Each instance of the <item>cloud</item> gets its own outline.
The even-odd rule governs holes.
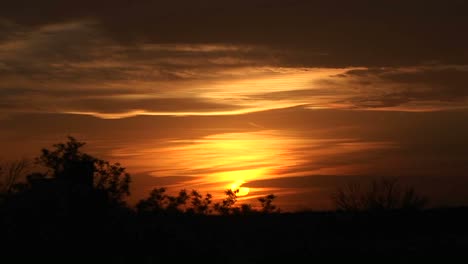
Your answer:
[[[239,108],[239,106],[203,101],[203,99],[191,98],[154,98],[138,99],[107,98],[103,99],[87,99],[65,100],[61,109],[61,111],[69,112],[92,111],[100,113],[120,113],[129,112],[137,110],[142,110],[150,112],[165,112],[174,113],[186,111],[187,112],[210,112],[234,110]]]
[[[0,91],[2,108],[9,112],[69,112],[106,117],[125,117],[149,113],[175,115],[198,114],[236,114],[264,110],[298,106],[314,108],[379,109],[422,111],[465,108],[467,99],[466,60],[458,45],[464,42],[464,34],[455,42],[448,42],[456,32],[446,28],[452,26],[463,27],[463,18],[448,16],[458,12],[457,6],[448,5],[443,9],[447,16],[438,29],[451,36],[442,43],[438,37],[429,46],[419,47],[421,36],[417,34],[403,34],[408,27],[402,25],[412,10],[423,19],[408,26],[424,30],[431,22],[411,4],[393,6],[402,20],[387,24],[393,16],[381,7],[357,4],[349,7],[364,17],[342,13],[325,3],[310,4],[304,0],[286,4],[255,1],[247,5],[243,3],[216,3],[211,1],[195,6],[190,3],[184,7],[146,2],[133,4],[118,1],[112,5],[84,2],[83,6],[94,4],[93,12],[79,6],[71,13],[60,4],[47,2],[37,8],[50,16],[39,16],[10,2],[0,22],[0,32],[5,33],[0,39]],[[402,46],[395,46],[394,32],[380,29],[396,27]],[[324,15],[316,10],[326,11],[336,17],[336,21]],[[176,16],[154,15],[162,9]],[[436,11],[430,3],[424,6],[429,14]],[[238,12],[244,11],[249,14],[239,20]],[[278,17],[285,17],[284,24],[277,24]],[[376,11],[373,16],[366,11]],[[219,23],[210,20],[217,17]],[[383,40],[389,42],[373,44]]]
[[[299,99],[300,94],[281,100],[275,100],[272,91],[285,92],[289,89],[302,89],[325,73],[321,70],[311,71],[304,69],[273,67],[274,59],[269,59],[267,50],[257,46],[247,46],[227,44],[149,44],[121,45],[101,35],[99,29],[93,21],[77,21],[66,23],[45,25],[30,31],[23,29],[15,36],[0,43],[1,76],[3,81],[0,85],[3,109],[10,112],[58,112],[88,114],[103,117],[126,117],[139,114],[158,114],[179,115],[208,113],[219,114],[233,114],[312,103]]]
[[[313,98],[331,96],[336,96],[338,91],[328,88],[316,88],[314,89],[309,89],[293,90],[287,91],[269,92],[260,94],[256,96],[251,96],[254,98],[269,100],[285,100],[293,98],[293,99],[300,98]]]
[[[235,79],[240,77],[239,69],[265,64],[264,52],[255,47],[222,44],[142,44],[125,46],[105,37],[94,22],[87,20],[54,24],[47,24],[31,29],[15,24],[16,30],[14,34],[0,42],[0,76],[4,80],[0,85],[1,105],[4,110],[10,112],[64,112],[87,113],[103,116],[114,113],[121,113],[123,117],[140,113],[183,114],[192,113],[241,111],[244,107],[232,101],[212,100],[196,87],[203,86],[212,86],[214,82],[228,78]]]
[[[388,107],[403,106],[406,104],[427,102],[428,105],[441,106],[445,105],[447,108],[454,107],[463,107],[466,103],[468,99],[468,68],[465,66],[453,66],[434,65],[429,66],[398,68],[374,68],[354,70],[347,71],[342,77],[347,77],[350,83],[361,89],[363,95],[350,98],[349,101],[359,107],[381,108]]]
[[[139,113],[157,114],[180,115],[195,113],[210,113],[236,111],[243,108],[241,106],[212,102],[199,98],[152,98],[144,96],[148,98],[133,98],[127,94],[125,90],[120,91],[123,95],[119,97],[118,91],[99,91],[101,90],[81,91],[80,93],[71,95],[72,91],[53,91],[46,96],[42,96],[38,91],[23,89],[13,89],[0,92],[0,95],[4,94],[0,107],[3,111],[12,113],[17,112],[62,113],[80,113],[112,118],[121,116],[122,117],[135,115]]]
[[[22,77],[28,79],[51,82],[58,81],[79,82],[114,81],[118,80],[122,81],[134,79],[152,81],[173,81],[186,79],[206,77],[208,69],[214,72],[210,75],[215,76],[219,68],[223,68],[264,65],[267,58],[266,52],[254,47],[245,46],[202,44],[155,44],[121,45],[106,37],[94,22],[84,20],[66,23],[44,25],[33,30],[29,30],[20,27],[14,35],[0,43],[0,75],[4,78]]]
[[[346,3],[330,1],[312,1],[301,0],[290,2],[276,2],[261,0],[234,2],[223,2],[211,0],[194,3],[190,1],[174,1],[163,3],[155,1],[140,1],[136,3],[122,0],[112,1],[107,0],[98,2],[89,0],[69,1],[66,4],[51,0],[33,3],[22,1],[14,1],[5,4],[0,12],[0,16],[30,29],[49,24],[55,24],[86,19],[96,22],[106,37],[125,45],[133,45],[137,43],[188,43],[193,44],[212,43],[265,46],[284,51],[279,53],[287,66],[298,65],[309,67],[390,66],[412,65],[430,61],[438,61],[444,64],[465,64],[468,58],[465,49],[468,39],[464,33],[468,28],[467,19],[463,12],[468,4],[464,1],[406,1],[389,1],[376,3],[368,0],[362,0]]]

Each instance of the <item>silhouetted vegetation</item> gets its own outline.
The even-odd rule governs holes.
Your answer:
[[[36,160],[37,169],[25,160],[1,165],[0,236],[7,244],[6,248],[20,248],[26,252],[38,251],[53,254],[71,253],[80,255],[84,252],[113,255],[103,261],[121,263],[159,263],[162,256],[171,256],[175,261],[182,256],[202,257],[205,262],[248,262],[255,263],[268,262],[279,256],[300,259],[307,257],[312,260],[321,254],[330,258],[345,256],[348,260],[352,256],[369,256],[377,254],[406,256],[410,255],[440,253],[447,255],[463,252],[468,249],[467,208],[423,209],[426,199],[416,193],[413,188],[404,188],[394,179],[382,179],[364,187],[358,184],[350,184],[338,190],[333,197],[338,210],[326,212],[281,213],[274,203],[276,196],[271,194],[258,198],[259,205],[238,204],[238,190],[225,190],[225,199],[215,202],[211,194],[202,194],[195,190],[181,190],[173,196],[164,188],[155,188],[133,208],[124,202],[129,195],[130,175],[117,163],[113,164],[82,152],[83,143],[71,137],[67,142],[54,145],[52,150],[44,149]],[[130,250],[137,251],[140,258],[123,256]]]
[[[208,193],[206,194],[204,198],[203,197],[200,193],[195,190],[192,190],[191,195],[191,203],[192,207],[190,208],[189,208],[188,212],[198,214],[209,214],[213,211],[210,207],[212,203],[212,195]]]
[[[187,203],[191,198],[186,190],[181,190],[177,196],[173,196],[166,194],[166,188],[157,188],[152,190],[148,198],[142,200],[138,203],[136,207],[138,212],[142,213],[165,214],[184,213],[188,210],[187,207]],[[193,208],[194,212],[197,208]]]
[[[427,202],[427,198],[418,195],[413,187],[409,187],[405,188],[400,185],[397,178],[380,178],[382,179],[372,181],[369,185],[364,187],[358,183],[350,183],[344,187],[338,189],[332,197],[337,210],[354,212],[363,211],[405,210],[418,210],[423,208]]]
[[[212,195],[208,193],[203,197],[198,191],[193,190],[189,193],[185,190],[180,190],[177,196],[171,196],[166,193],[166,188],[153,188],[148,198],[140,200],[136,206],[137,212],[144,214],[152,213],[153,214],[197,214],[206,215],[214,213],[222,215],[234,215],[262,213],[274,213],[280,211],[272,203],[276,197],[272,194],[259,198],[261,205],[261,211],[255,210],[251,204],[241,204],[237,207],[237,195],[240,190],[231,190],[229,189],[225,191],[226,198],[219,202],[212,204]]]
[[[235,207],[234,206],[234,205],[237,201],[237,196],[238,190],[231,190],[229,189],[225,191],[225,193],[227,197],[220,203],[218,203],[214,204],[214,209],[218,212],[223,215],[235,214],[239,213],[239,208]]]
[[[15,186],[21,178],[26,172],[29,164],[27,160],[22,160],[16,161],[10,163],[0,164],[0,193],[4,195],[11,194],[14,190]]]
[[[0,205],[6,202],[7,198],[13,194],[13,193],[21,190],[23,185],[19,184],[19,180],[26,174],[27,170],[29,164],[27,160],[21,160],[13,162],[10,163],[0,164]]]
[[[261,205],[261,211],[264,213],[269,213],[278,212],[280,211],[279,208],[278,209],[276,205],[273,205],[273,200],[277,197],[273,194],[271,194],[264,197],[259,198],[258,200],[260,201]]]
[[[65,143],[61,143],[54,145],[54,150],[43,149],[41,156],[37,159],[37,163],[46,167],[48,172],[41,174],[34,174],[35,180],[42,179],[51,179],[59,181],[68,187],[75,188],[79,188],[78,192],[96,192],[107,202],[116,205],[123,205],[125,197],[129,195],[130,175],[125,172],[125,168],[121,167],[119,163],[112,164],[108,162],[94,157],[80,151],[80,148],[86,144],[78,141],[74,137],[69,137],[69,141]]]

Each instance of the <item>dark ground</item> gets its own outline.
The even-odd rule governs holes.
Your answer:
[[[2,215],[2,227],[1,236],[4,243],[2,255],[18,252],[16,260],[24,260],[37,255],[48,260],[82,263],[96,255],[107,256],[102,259],[114,263],[159,263],[164,259],[169,259],[171,263],[186,260],[220,263],[259,263],[282,259],[303,260],[325,259],[330,260],[367,260],[379,263],[398,263],[413,260],[428,260],[468,259],[468,208],[449,208],[409,212],[398,211],[375,213],[312,212],[257,215],[221,216],[193,215],[140,215],[126,210],[109,212],[97,215],[79,215],[63,217],[44,215],[16,215],[15,219],[10,215]],[[62,254],[75,257],[61,258]]]

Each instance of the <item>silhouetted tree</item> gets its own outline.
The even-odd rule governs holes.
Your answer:
[[[179,192],[178,196],[173,196],[166,194],[166,188],[155,188],[150,193],[149,197],[141,200],[137,203],[136,208],[139,213],[168,214],[180,213],[197,214],[201,214],[206,215],[215,212],[222,215],[244,215],[255,214],[260,212],[265,213],[279,213],[280,211],[275,204],[273,206],[273,201],[276,197],[275,195],[271,194],[258,199],[261,204],[261,211],[258,211],[253,208],[251,204],[241,204],[236,207],[238,190],[233,190],[229,189],[225,191],[226,198],[220,202],[214,203],[212,207],[212,195],[208,193],[203,197],[197,190],[192,190],[190,194],[184,189]]]
[[[62,183],[62,187],[64,186],[85,192],[96,192],[108,202],[115,205],[124,205],[124,198],[130,194],[129,190],[129,186],[131,179],[129,174],[125,172],[125,168],[121,167],[119,163],[112,164],[107,161],[102,160],[85,153],[81,152],[81,148],[86,144],[68,136],[68,141],[64,143],[55,144],[53,150],[43,149],[41,156],[37,158],[37,162],[48,169],[43,178],[50,178],[58,180]],[[40,178],[36,174],[35,178]]]
[[[208,193],[205,196],[205,198],[198,192],[196,190],[192,190],[191,195],[191,208],[189,208],[189,211],[194,213],[197,214],[210,214],[212,211],[210,207],[210,206],[212,202],[212,195]]]
[[[15,193],[24,189],[25,184],[20,184],[20,179],[24,177],[27,171],[29,164],[28,160],[22,159],[24,160],[15,161],[8,163],[0,164],[0,206],[8,199],[8,197]]]
[[[165,203],[166,195],[165,196],[166,189],[164,188],[154,188],[150,193],[149,197],[145,199],[140,200],[137,204],[136,207],[138,212],[141,213],[146,213],[150,212],[153,213],[157,213],[161,212],[166,209],[164,208],[167,206],[163,203]]]
[[[424,208],[427,203],[427,198],[419,195],[415,192],[414,188],[408,188],[403,194],[401,201],[401,208],[409,210],[416,210]]]
[[[342,187],[338,188],[336,192],[332,195],[332,199],[334,203],[337,210],[344,211],[358,211],[367,209],[366,199],[366,195],[361,189],[361,185],[357,183],[350,183]]]
[[[168,202],[167,203],[166,210],[170,213],[181,213],[185,212],[185,206],[188,199],[189,201],[189,196],[186,190],[185,189],[181,190],[180,189],[178,196],[173,196],[167,195],[166,198]]]
[[[276,205],[273,205],[273,200],[277,197],[273,194],[270,194],[266,196],[258,199],[258,200],[261,204],[261,212],[266,213],[280,212]]]
[[[225,192],[226,198],[221,201],[221,203],[215,203],[214,206],[214,210],[219,213],[223,215],[227,215],[233,213],[234,207],[233,208],[234,205],[237,201],[237,193],[239,193],[239,189],[235,190],[227,189]]]
[[[105,160],[95,159],[94,164],[94,188],[102,192],[106,195],[107,199],[113,203],[123,205],[125,197],[130,195],[129,187],[131,180],[130,175],[125,172],[125,168],[121,167],[120,163],[111,164]]]
[[[46,210],[64,213],[89,211],[99,212],[104,208],[113,208],[122,207],[126,204],[124,198],[129,195],[130,176],[119,163],[112,164],[82,152],[81,149],[85,144],[70,136],[67,142],[53,145],[53,149],[42,149],[41,154],[35,161],[45,168],[45,172],[35,172],[26,176],[26,181],[12,184],[21,172],[25,166],[24,162],[18,163],[11,168],[7,187],[7,191],[15,190],[15,198],[10,205],[25,208],[33,208]]]
[[[257,212],[252,206],[251,204],[241,204],[240,208],[240,212],[239,213],[243,215],[249,215],[256,214]]]
[[[0,164],[0,194],[7,195],[15,191],[15,187],[18,183],[21,178],[24,177],[27,172],[29,166],[29,162],[23,158],[22,160],[14,161],[10,163]]]
[[[147,213],[149,212],[158,214],[159,213],[171,214],[176,213],[184,213],[191,208],[187,207],[187,203],[191,198],[185,189],[179,191],[178,196],[173,196],[166,194],[166,188],[155,188],[150,192],[150,196],[148,198],[140,200],[137,204],[136,208],[139,213]]]
[[[421,209],[425,206],[427,199],[419,195],[417,195],[413,187],[403,188],[398,182],[398,178],[382,178],[382,179],[372,181],[367,189],[362,188],[360,184],[354,183],[350,183],[343,188],[339,188],[332,196],[332,199],[337,209],[337,210],[348,211],[377,211],[399,209],[413,210],[417,209]]]

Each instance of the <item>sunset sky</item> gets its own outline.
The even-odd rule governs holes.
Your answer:
[[[33,1],[18,0],[2,3],[0,11],[0,160],[37,157],[40,149],[65,140],[69,134],[87,143],[86,151],[98,157],[121,163],[133,175],[132,200],[143,198],[153,187],[164,186],[175,191],[183,188],[211,192],[219,199],[223,190],[233,187],[243,187],[242,200],[250,200],[269,193],[276,193],[280,207],[286,210],[330,209],[330,195],[336,188],[350,181],[364,181],[381,176],[397,176],[430,198],[432,205],[467,205],[468,201],[468,32],[468,1],[314,1],[298,0],[284,1],[260,0],[238,1],[149,1],[107,0]]]

